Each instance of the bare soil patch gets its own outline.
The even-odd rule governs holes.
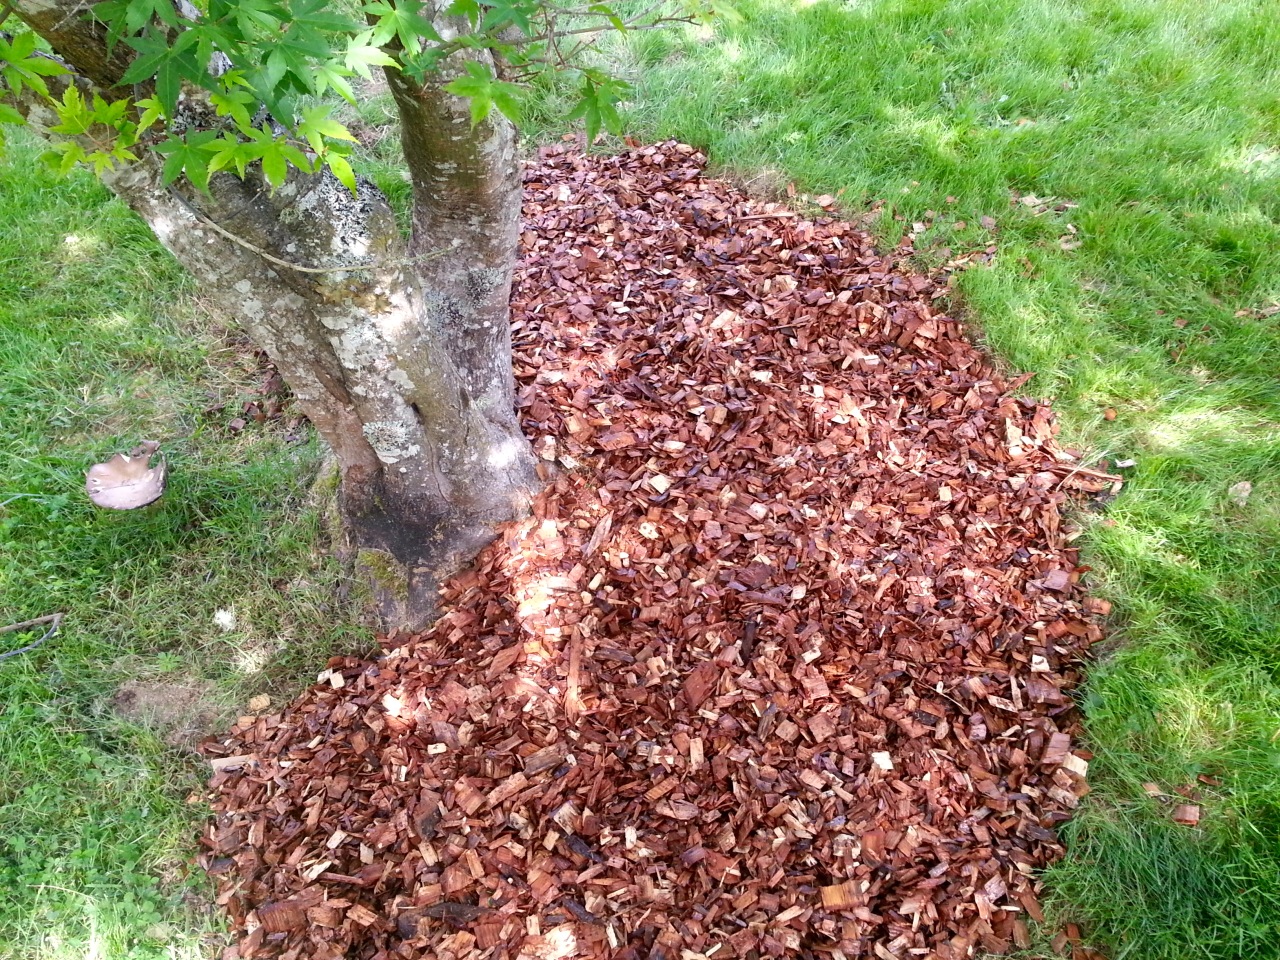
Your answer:
[[[111,709],[117,715],[127,720],[153,729],[170,745],[191,748],[226,720],[226,709],[212,702],[213,685],[199,681],[153,681],[131,680],[121,685],[111,699]]]
[[[389,638],[380,660],[333,659],[316,685],[277,715],[245,719],[206,748],[217,769],[204,857],[241,939],[226,958],[438,958],[969,957],[1026,942],[1026,916],[1038,916],[1036,869],[1062,853],[1054,832],[1087,790],[1071,692],[1089,645],[1100,638],[1059,513],[1069,492],[1109,490],[1115,479],[1083,469],[1057,445],[1049,407],[1020,397],[937,306],[946,278],[904,273],[909,247],[881,256],[851,224],[802,218],[701,176],[703,158],[687,146],[664,144],[605,158],[548,148],[528,167],[523,272],[513,302],[524,424],[552,479],[531,520],[513,529],[444,590],[446,615],[425,635]]]

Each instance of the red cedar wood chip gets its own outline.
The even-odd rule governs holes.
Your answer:
[[[1175,807],[1173,814],[1173,820],[1178,823],[1190,826],[1198,825],[1201,815],[1200,806],[1193,804],[1182,804]]]
[[[665,142],[606,158],[546,147],[527,168],[521,263],[513,296],[515,362],[525,426],[560,462],[534,512],[444,588],[443,616],[426,634],[396,639],[378,662],[337,657],[328,664],[345,685],[318,684],[276,715],[243,718],[208,750],[211,758],[255,757],[257,764],[215,764],[205,863],[237,930],[262,922],[237,948],[240,958],[563,957],[674,958],[719,947],[716,955],[968,956],[1025,941],[1024,915],[1039,916],[1034,871],[1063,853],[1054,831],[1085,788],[1062,766],[1078,724],[1069,697],[1081,656],[1101,635],[1073,578],[1078,558],[1059,530],[1067,492],[1110,490],[1115,478],[1079,467],[1057,444],[1049,408],[1021,398],[936,305],[948,278],[908,272],[909,244],[880,255],[852,224],[797,216],[702,175],[703,157],[690,147]],[[315,922],[267,922],[276,904],[297,901]],[[574,723],[565,715],[572,649],[576,654]]]

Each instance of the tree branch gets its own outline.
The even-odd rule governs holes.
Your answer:
[[[375,270],[415,264],[441,256],[448,252],[448,248],[441,248],[418,256],[388,261],[374,261],[363,264],[353,264],[328,267],[312,267],[290,262],[277,257],[226,229],[193,206],[173,188],[168,187],[170,195],[194,217],[213,229],[224,238],[261,257],[272,264],[302,273],[323,274],[334,272],[351,272],[365,270]]]
[[[105,91],[117,86],[133,58],[133,51],[125,44],[118,44],[109,53],[106,42],[107,32],[103,25],[84,17],[90,6],[77,0],[8,0],[21,20],[36,33],[48,42],[55,52],[81,75]]]
[[[640,23],[659,10],[665,5],[665,0],[660,0],[640,12],[623,21],[624,26]],[[592,16],[610,19],[616,18],[616,14],[606,13],[600,11],[575,9],[559,11],[559,15],[572,17],[581,16]],[[671,17],[664,17],[654,22],[670,21],[677,18]]]
[[[506,46],[522,46],[547,40],[553,37],[563,37],[594,33],[599,33],[605,30],[618,29],[611,25],[598,25],[559,31],[551,31],[505,43]],[[628,32],[660,28],[672,23],[693,23],[692,17],[676,17],[664,18],[648,23],[637,23],[638,17],[634,20],[624,22],[624,32]]]

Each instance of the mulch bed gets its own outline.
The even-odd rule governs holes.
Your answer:
[[[230,958],[493,958],[968,957],[1027,943],[1027,917],[1038,918],[1037,870],[1062,853],[1054,832],[1086,791],[1087,753],[1074,746],[1073,686],[1106,604],[1085,599],[1060,512],[1070,493],[1111,491],[1117,479],[1085,469],[1056,444],[1050,408],[1019,394],[937,306],[947,278],[910,273],[907,246],[881,256],[854,225],[762,203],[702,174],[702,155],[672,142],[603,158],[547,147],[527,171],[523,266],[513,305],[523,421],[551,481],[535,512],[445,587],[444,617],[425,635],[389,639],[379,660],[333,659],[315,685],[278,714],[245,718],[211,744],[213,810],[202,859],[241,938]]]

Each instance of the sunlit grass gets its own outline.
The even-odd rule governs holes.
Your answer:
[[[608,51],[640,84],[628,117],[637,135],[680,138],[708,148],[714,162],[765,188],[837,194],[850,214],[885,200],[874,229],[887,244],[922,223],[916,242],[922,263],[994,242],[996,262],[958,277],[956,306],[1009,367],[1038,373],[1027,390],[1056,399],[1066,442],[1096,457],[1136,459],[1123,496],[1091,520],[1086,542],[1098,592],[1116,602],[1115,630],[1085,689],[1094,792],[1067,831],[1071,855],[1048,876],[1056,916],[1081,920],[1114,960],[1280,957],[1280,313],[1280,100],[1280,18],[1265,0],[739,0],[747,20],[707,33],[641,33]],[[178,271],[138,221],[85,176],[64,182],[40,172],[21,143],[0,173],[0,497],[0,606],[5,622],[66,609],[65,631],[38,652],[0,665],[0,958],[208,957],[207,891],[184,873],[200,809],[185,802],[202,771],[156,733],[116,718],[108,704],[121,681],[196,677],[214,683],[216,705],[232,711],[336,642],[351,642],[331,604],[334,572],[314,553],[318,519],[301,504],[317,452],[273,429],[230,436],[203,409],[248,390],[253,370],[210,333]],[[79,496],[86,465],[148,436],[166,443],[174,480],[161,508],[134,516],[96,513]],[[409,190],[391,136],[366,150],[367,170],[404,212]],[[1144,785],[1200,791],[1201,826],[1181,827]],[[532,135],[550,135],[564,93],[548,83],[528,103]],[[391,116],[387,97],[369,97],[359,113],[376,135]],[[1011,199],[1028,194],[1076,205],[1040,213]],[[1254,487],[1242,506],[1228,492],[1244,479]],[[231,629],[213,622],[218,610],[235,611]]]
[[[677,32],[637,34],[607,50],[639,86],[628,116],[634,134],[676,138],[707,148],[713,163],[741,175],[759,169],[807,194],[837,193],[850,215],[884,201],[873,229],[886,244],[913,230],[922,263],[995,243],[995,263],[957,277],[955,304],[989,348],[1012,369],[1037,372],[1027,391],[1054,398],[1066,443],[1095,458],[1134,460],[1123,495],[1104,513],[1089,513],[1086,547],[1096,590],[1115,602],[1114,633],[1085,690],[1094,792],[1067,832],[1071,854],[1048,878],[1056,916],[1077,919],[1113,958],[1263,958],[1280,956],[1280,313],[1280,16],[1255,0],[862,0],[840,3],[745,0],[743,24],[721,24],[712,39]],[[1201,827],[1181,827],[1143,785],[1200,790]],[[1041,210],[1015,201],[1028,194],[1074,205]],[[1253,486],[1242,505],[1229,492],[1242,480]]]
[[[36,150],[17,142],[0,176],[0,624],[65,611],[62,631],[38,650],[0,663],[0,955],[15,960],[176,958],[216,956],[218,928],[208,888],[191,865],[204,808],[187,797],[199,793],[206,771],[169,733],[119,716],[111,703],[121,683],[202,684],[204,723],[243,711],[250,695],[269,692],[279,701],[338,643],[352,649],[363,642],[334,600],[337,573],[320,546],[318,517],[304,504],[319,452],[307,433],[254,425],[234,436],[225,427],[233,413],[205,414],[217,402],[234,410],[256,390],[253,357],[225,340],[196,305],[179,269],[134,216],[85,175],[63,181],[35,164]],[[158,439],[169,456],[171,482],[159,506],[125,514],[98,510],[82,494],[87,466],[144,439]],[[218,610],[234,610],[234,628],[215,623]],[[6,634],[2,650],[30,640]]]

